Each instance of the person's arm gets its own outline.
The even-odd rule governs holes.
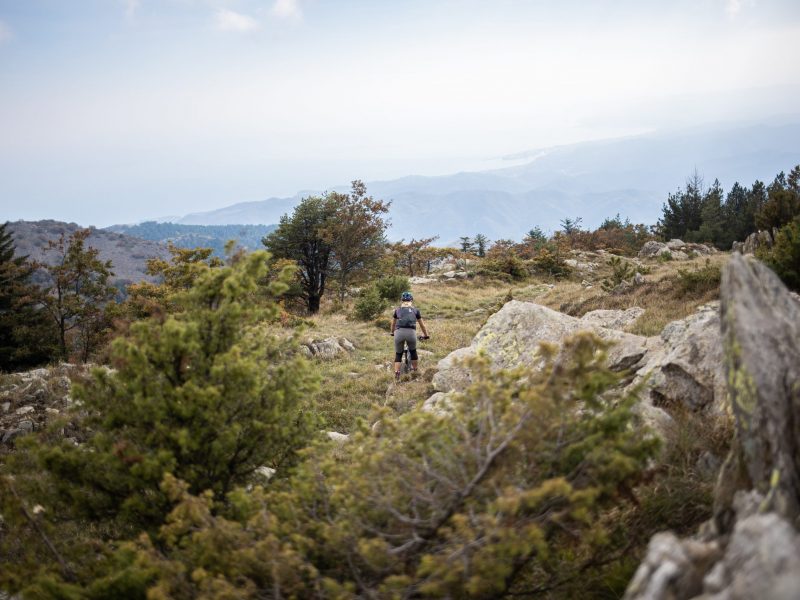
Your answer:
[[[420,318],[419,320],[418,318],[418,323],[422,331],[424,336],[428,337],[428,333],[423,320]]]
[[[394,335],[396,327],[397,321],[397,317],[396,310],[393,314],[393,317],[391,325],[390,335]]]

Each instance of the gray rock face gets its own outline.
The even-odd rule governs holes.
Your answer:
[[[611,310],[601,309],[592,311],[587,313],[580,318],[581,322],[591,327],[600,327],[621,330],[635,322],[645,311],[642,307],[633,307],[625,310]]]
[[[512,300],[504,305],[502,309],[490,317],[486,324],[478,333],[470,346],[455,351],[439,362],[437,374],[433,377],[433,384],[436,391],[446,392],[454,390],[461,391],[470,383],[469,370],[458,363],[463,360],[476,355],[482,351],[488,355],[494,367],[499,369],[520,366],[537,367],[541,362],[538,345],[542,342],[557,343],[580,331],[591,330],[603,339],[616,342],[609,352],[610,366],[620,370],[630,368],[642,359],[647,350],[647,338],[606,328],[593,326],[578,319],[537,304]]]
[[[745,255],[751,255],[755,254],[756,250],[763,247],[771,248],[774,242],[774,239],[777,232],[777,227],[771,231],[767,230],[762,230],[751,234],[742,242],[734,242],[732,250]]]
[[[331,360],[343,354],[347,354],[355,350],[355,346],[346,338],[339,338],[332,337],[319,340],[309,340],[301,345],[301,350],[307,357],[316,357],[323,360]]]
[[[716,547],[719,551],[694,553],[698,540],[681,540],[670,534],[658,534],[652,538],[648,551],[626,593],[626,600],[679,600],[693,598],[708,600],[793,599],[800,597],[800,535],[795,527],[800,521],[800,488],[798,484],[800,416],[800,307],[776,276],[762,264],[735,253],[723,272],[721,295],[721,328],[725,374],[736,424],[736,435],[731,452],[720,473],[715,494],[715,516],[702,530],[704,548]]]
[[[730,381],[731,402],[737,425],[739,453],[750,482],[760,492],[769,496],[771,507],[793,522],[800,516],[800,376],[800,307],[774,273],[758,261],[746,259],[735,253],[723,273],[721,296],[722,334],[726,350],[725,361]]]
[[[648,241],[643,245],[638,254],[638,258],[651,258],[656,257],[664,253],[670,252],[669,247],[664,243],[656,241]]]
[[[727,397],[720,346],[719,323],[716,305],[709,305],[688,318],[668,324],[660,336],[648,338],[618,331],[643,314],[642,308],[634,308],[623,311],[593,311],[578,319],[532,303],[511,301],[489,319],[468,348],[458,349],[440,361],[432,383],[438,392],[461,391],[471,382],[469,369],[459,363],[483,350],[497,369],[522,365],[536,368],[541,361],[537,351],[541,342],[559,343],[579,331],[589,330],[603,339],[615,342],[609,352],[610,366],[616,370],[630,370],[635,372],[631,387],[644,382],[643,400],[649,405],[640,409],[647,421],[657,428],[670,418],[660,408],[681,405],[693,411],[710,407],[723,411]]]

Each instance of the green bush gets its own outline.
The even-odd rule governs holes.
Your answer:
[[[38,572],[47,576],[53,572],[44,560],[37,530],[49,531],[55,547],[66,553],[75,578],[93,577],[105,542],[158,531],[172,508],[170,494],[160,486],[168,473],[180,479],[188,493],[213,495],[215,511],[226,506],[226,495],[237,487],[253,483],[262,465],[286,474],[296,461],[298,448],[307,445],[318,426],[308,401],[316,387],[316,378],[305,359],[286,356],[286,341],[269,334],[279,310],[273,300],[262,309],[252,303],[267,268],[267,252],[252,253],[230,267],[199,267],[193,286],[175,298],[182,310],[166,317],[162,315],[133,324],[128,334],[112,343],[112,370],[96,368],[87,384],[73,386],[74,409],[61,421],[39,435],[23,439],[0,475],[13,474],[0,480],[0,508],[3,515],[0,556],[16,558],[0,572],[0,589],[20,589]],[[36,527],[22,517],[24,506],[41,506]],[[63,426],[78,431],[82,443],[78,445],[58,433]],[[287,288],[284,282],[269,285],[273,298]],[[19,540],[34,540],[14,549],[9,547]]]
[[[704,266],[696,268],[692,270],[684,269],[679,269],[677,276],[677,284],[681,293],[699,294],[719,287],[721,279],[721,270],[719,266],[711,263],[709,259],[706,259]]]
[[[387,301],[380,293],[375,285],[366,288],[362,291],[354,307],[355,316],[359,319],[365,321],[369,321],[378,317],[388,305]]]
[[[566,263],[560,252],[546,248],[542,248],[539,253],[532,261],[532,265],[536,271],[557,278],[563,278],[569,276],[573,271]]]
[[[619,257],[615,256],[610,258],[606,264],[612,268],[611,277],[603,280],[601,285],[604,290],[611,291],[623,282],[633,278],[637,271],[635,266]]]
[[[757,256],[773,269],[788,287],[796,291],[800,291],[800,217],[778,230],[772,249],[757,250]]]
[[[401,294],[410,289],[410,283],[408,277],[400,275],[393,275],[380,278],[374,282],[374,286],[381,298],[385,299],[391,303],[399,302]]]

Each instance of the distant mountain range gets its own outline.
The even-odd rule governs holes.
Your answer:
[[[800,163],[800,118],[797,122],[718,126],[577,144],[530,151],[507,157],[515,166],[480,172],[465,172],[444,176],[409,176],[394,180],[367,182],[368,193],[385,200],[392,200],[390,239],[439,236],[441,243],[449,243],[461,236],[482,233],[492,239],[506,238],[519,239],[536,225],[546,231],[556,231],[562,218],[582,217],[584,226],[593,227],[618,213],[634,222],[656,223],[667,194],[680,187],[695,169],[711,184],[716,177],[727,190],[736,181],[748,186],[756,179],[769,181],[779,172]],[[190,214],[178,220],[180,224],[221,225],[235,223],[258,224],[278,223],[308,192],[291,197],[239,203],[213,211]],[[346,191],[349,186],[340,184],[329,189]]]
[[[275,229],[277,225],[190,225],[149,221],[134,225],[116,225],[106,228],[106,230],[164,244],[171,242],[176,246],[184,248],[207,247],[212,248],[217,256],[224,257],[224,246],[230,240],[234,240],[237,246],[249,251],[263,249],[262,238]]]

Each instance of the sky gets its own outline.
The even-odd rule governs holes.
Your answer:
[[[431,175],[496,166],[500,157],[537,148],[727,121],[736,122],[796,112],[800,81],[800,4],[797,0],[604,0],[578,2],[569,0],[0,0],[0,220],[50,218],[100,226],[209,210],[236,203],[329,188],[357,178],[367,181],[414,174]]]

